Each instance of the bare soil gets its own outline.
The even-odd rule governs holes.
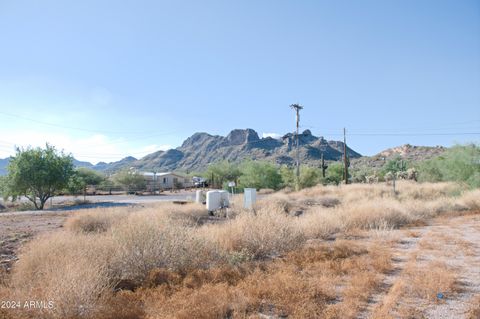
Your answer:
[[[4,215],[0,214],[0,271],[9,271],[12,265],[17,259],[17,255],[20,248],[23,244],[40,234],[54,230],[63,227],[63,224],[67,217],[70,213],[65,212],[61,213],[26,214],[12,215]]]
[[[370,297],[364,310],[358,318],[477,318],[471,317],[472,309],[479,306],[473,304],[480,296],[480,215],[475,214],[465,216],[436,218],[429,225],[391,231],[390,238],[396,237],[393,246],[393,271],[384,277],[382,289]],[[425,283],[431,275],[428,268],[439,263],[444,264],[451,275],[455,277],[455,282],[448,291],[427,291],[432,287]],[[426,295],[434,296],[429,298],[416,294],[419,290],[423,290]],[[415,271],[419,271],[417,277],[424,276],[426,280],[415,278]],[[417,287],[422,283],[425,287]]]

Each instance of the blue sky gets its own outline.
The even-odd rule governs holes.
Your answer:
[[[139,157],[155,150],[179,146],[184,139],[198,131],[226,135],[233,128],[252,128],[261,133],[283,134],[294,129],[294,114],[288,105],[298,102],[306,107],[301,114],[301,127],[329,139],[340,139],[343,127],[347,128],[349,146],[363,154],[372,155],[386,148],[407,143],[421,145],[450,145],[455,142],[480,141],[480,2],[463,0],[439,1],[345,1],[88,1],[0,1],[0,157],[12,155],[14,145],[40,145],[47,141],[82,159],[94,162],[115,160],[127,155]]]

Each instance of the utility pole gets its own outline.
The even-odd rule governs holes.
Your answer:
[[[343,156],[344,162],[344,176],[345,184],[348,184],[348,163],[347,154],[346,137],[346,130],[345,127],[343,131],[344,135],[344,152]]]
[[[299,187],[300,167],[299,146],[299,126],[300,116],[299,112],[304,108],[298,104],[293,104],[289,106],[296,111],[296,116],[296,178],[297,186],[296,184],[297,190]]]

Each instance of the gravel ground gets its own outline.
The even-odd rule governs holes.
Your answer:
[[[474,298],[480,296],[480,215],[476,215],[445,218],[434,220],[431,225],[419,227],[408,228],[408,230],[392,230],[385,237],[396,242],[392,248],[394,270],[385,276],[382,290],[371,297],[365,309],[357,318],[372,318],[376,307],[381,307],[393,295],[392,288],[398,281],[406,280],[402,274],[408,262],[416,261],[416,267],[422,268],[432,261],[439,261],[444,262],[457,274],[460,291],[455,293],[445,292],[446,298],[435,302],[411,296],[403,296],[398,299],[394,307],[403,306],[416,310],[423,315],[417,318],[446,319],[471,318],[469,314]],[[402,318],[397,314],[393,318]],[[415,233],[415,236],[407,236],[410,234]],[[412,257],[417,255],[422,257]]]
[[[454,252],[453,256],[443,257],[446,261],[459,275],[459,280],[462,290],[452,298],[447,298],[444,303],[432,305],[428,305],[425,310],[425,314],[426,318],[444,319],[451,318],[468,318],[468,314],[473,297],[480,295],[480,216],[476,216],[450,220],[448,225],[444,225],[432,226],[431,230],[432,234],[437,234],[442,235],[447,234],[453,238],[447,244],[442,247],[442,251],[450,251]],[[435,254],[431,259],[443,258]]]

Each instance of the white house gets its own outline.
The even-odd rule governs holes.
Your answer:
[[[162,172],[158,173],[154,172],[146,172],[142,173],[145,178],[147,182],[147,189],[152,190],[164,190],[177,189],[189,187],[192,187],[193,185],[192,179],[176,173],[170,172]]]

